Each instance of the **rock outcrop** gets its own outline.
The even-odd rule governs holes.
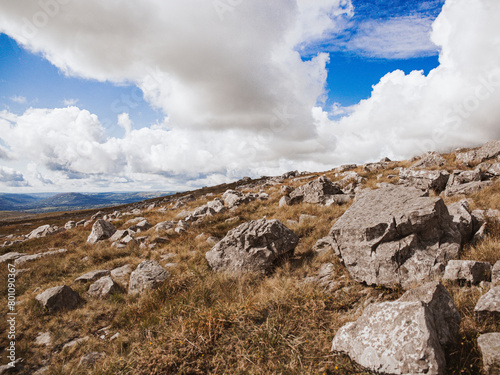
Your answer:
[[[325,177],[319,177],[319,178],[306,184],[299,187],[289,194],[291,204],[295,204],[303,202],[305,203],[320,204],[325,204],[331,197],[331,196],[343,194],[342,190],[336,185],[332,181]]]
[[[292,253],[298,243],[298,239],[297,235],[278,220],[270,220],[262,219],[245,223],[232,230],[206,254],[206,258],[211,268],[216,271],[243,272],[254,271],[258,272],[269,271],[277,259],[286,254]]]
[[[152,289],[156,288],[167,279],[171,274],[163,268],[158,262],[151,260],[147,260],[149,261],[144,261],[131,273],[130,277],[128,290],[128,294],[132,295],[141,293],[148,289]]]
[[[500,286],[496,286],[491,288],[488,292],[481,297],[477,303],[474,310],[476,319],[481,322],[490,319],[500,319]]]
[[[330,232],[333,248],[355,280],[372,285],[380,285],[391,287],[398,285],[408,288],[417,283],[431,280],[441,274],[448,260],[457,258],[461,243],[461,236],[443,200],[437,197],[430,198],[421,190],[411,187],[394,186],[375,190],[367,190],[360,193],[356,201],[335,224]]]
[[[481,163],[489,159],[497,157],[500,153],[500,141],[492,141],[485,144],[477,149],[462,153],[458,153],[456,156],[456,160],[470,166]]]
[[[436,283],[430,283],[423,286],[416,291],[404,295],[400,300],[369,305],[358,320],[342,327],[335,336],[332,343],[332,351],[347,353],[352,359],[370,370],[387,374],[420,374],[439,375],[444,374],[446,364],[443,346],[453,340],[460,322],[460,318],[451,297],[443,287]],[[444,322],[445,317],[453,320]],[[441,322],[446,323],[439,327]]]
[[[87,243],[94,244],[102,240],[108,239],[116,232],[116,228],[110,223],[104,220],[100,219],[93,224],[92,231],[87,239]]]
[[[400,184],[408,186],[413,186],[420,189],[425,190],[432,190],[438,193],[444,191],[447,185],[450,175],[447,171],[435,170],[437,171],[426,170],[401,169],[399,173]]]
[[[482,262],[467,260],[450,260],[447,265],[444,273],[443,280],[454,281],[464,283],[478,284],[483,281],[490,281],[491,277],[491,264],[486,262]]]
[[[50,288],[36,296],[36,300],[40,302],[50,313],[56,312],[62,310],[69,310],[73,309],[77,307],[81,300],[79,294],[66,285]]]

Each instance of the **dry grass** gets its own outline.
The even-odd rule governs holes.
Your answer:
[[[91,246],[85,243],[91,228],[77,228],[46,238],[28,241],[3,250],[35,253],[54,248],[68,248],[68,254],[39,260],[22,266],[30,270],[19,275],[17,282],[18,300],[18,355],[26,359],[25,374],[49,364],[48,374],[362,374],[369,374],[347,357],[332,354],[329,350],[336,331],[345,323],[358,318],[367,300],[393,300],[401,296],[401,291],[367,287],[353,281],[333,253],[317,255],[311,249],[315,242],[326,235],[335,221],[348,209],[349,205],[327,207],[305,204],[279,208],[279,186],[265,189],[271,198],[267,201],[256,201],[226,213],[207,218],[181,235],[150,230],[143,234],[154,238],[161,236],[167,237],[169,242],[154,250],[142,249],[136,244],[119,250],[111,248],[107,242]],[[210,247],[205,240],[195,239],[200,234],[222,238],[227,232],[245,221],[263,218],[279,219],[299,235],[300,241],[294,255],[282,261],[270,276],[251,274],[240,277],[214,273],[209,269],[204,256]],[[178,262],[178,267],[171,269],[172,275],[160,288],[138,297],[120,293],[107,300],[94,300],[87,297],[78,309],[51,315],[42,310],[34,298],[39,292],[55,285],[67,284],[84,296],[88,285],[76,284],[73,279],[90,270],[115,268],[127,264],[135,266],[145,259],[160,260],[161,254],[175,254],[170,262]],[[491,325],[479,325],[474,321],[473,308],[483,291],[478,288],[465,289],[450,285],[449,289],[462,316],[460,331],[461,341],[446,349],[450,374],[478,374],[480,364],[476,333],[491,330]],[[344,288],[339,292],[327,292],[318,285],[303,282],[304,277],[313,275],[326,262],[333,262],[336,276]],[[494,235],[475,246],[466,247],[461,258],[492,261],[499,258],[498,237]],[[198,200],[175,210],[170,208],[164,212],[153,210],[142,214],[151,224],[176,219],[178,212],[195,209],[224,192],[204,189],[216,195]],[[395,168],[408,166],[406,162],[392,163],[391,169],[363,174],[360,167],[355,170],[368,179],[366,186],[374,188],[378,182],[397,183],[387,176],[398,174]],[[500,184],[475,196],[476,208],[500,208]],[[108,357],[91,369],[78,368],[79,357],[92,351],[105,352]],[[50,331],[53,337],[53,346],[49,348],[34,346],[34,340],[39,333]],[[69,340],[89,336],[87,342],[69,349],[61,350]],[[100,339],[100,329],[109,326],[109,337],[118,332],[122,335],[114,341]],[[32,227],[15,224],[0,228],[5,231],[29,232]],[[57,225],[64,225],[68,217],[49,218]],[[315,219],[296,223],[302,214],[313,215]],[[6,266],[0,268],[0,280],[6,280]],[[307,183],[287,180],[286,185],[295,186]],[[119,227],[132,217],[125,217],[114,224]],[[5,347],[7,340],[4,334],[0,338],[0,347]],[[0,283],[1,296],[6,296],[5,283]],[[6,304],[1,302],[0,313],[6,314]],[[6,322],[0,321],[1,332],[6,332]],[[447,162],[455,169],[454,160],[448,155]],[[337,179],[331,171],[326,177]],[[237,221],[225,221],[232,217],[239,217]]]

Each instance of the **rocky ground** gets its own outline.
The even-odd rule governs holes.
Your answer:
[[[387,159],[364,165],[347,165],[322,173],[295,172],[211,188],[103,211],[32,217],[27,221],[2,221],[0,228],[0,255],[1,321],[2,373],[43,374],[361,374],[499,374],[500,361],[500,140],[473,150],[461,150],[448,154],[429,153],[408,161],[393,162]],[[15,269],[16,305],[8,304],[8,281]],[[7,333],[15,333],[15,368],[7,366],[10,340]],[[9,311],[17,313],[14,332],[7,319]]]

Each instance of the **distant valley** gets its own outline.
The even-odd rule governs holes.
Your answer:
[[[16,194],[0,193],[0,211],[19,211],[31,213],[37,213],[57,211],[65,211],[96,208],[132,203],[163,196],[174,194],[176,192],[110,192],[108,193],[58,193]]]

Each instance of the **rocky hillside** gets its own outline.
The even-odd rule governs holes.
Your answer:
[[[499,374],[500,359],[500,140],[473,150],[461,150],[448,154],[429,153],[408,161],[383,160],[365,165],[347,165],[322,173],[295,172],[196,191],[114,209],[38,218],[2,224],[0,261],[1,313],[8,318],[1,320],[2,373],[47,374]]]

